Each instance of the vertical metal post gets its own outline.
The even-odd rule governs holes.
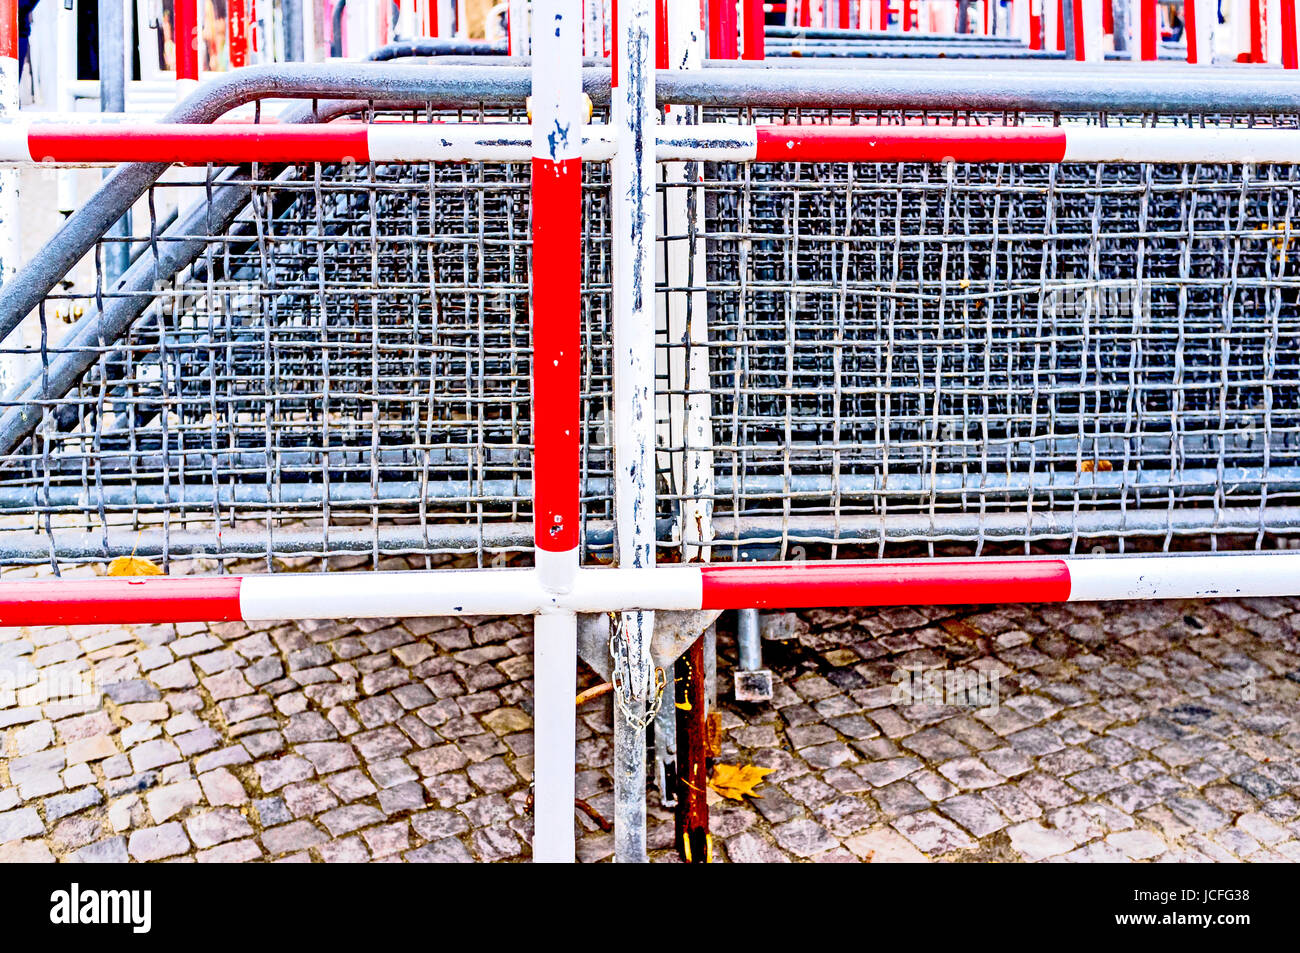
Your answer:
[[[617,151],[612,168],[614,227],[614,317],[615,519],[620,567],[651,568],[655,561],[654,354],[654,173],[655,90],[653,65],[654,25],[653,0],[622,0],[618,8],[616,85],[611,94]],[[624,613],[613,645],[621,702],[614,705],[615,819],[615,860],[623,862],[645,861],[645,731],[629,717],[629,710],[644,711],[656,683],[650,647],[655,617],[652,612]]]
[[[1127,53],[1130,48],[1130,39],[1129,32],[1130,28],[1129,5],[1128,0],[1112,0],[1113,34],[1113,40],[1114,50],[1118,53]]]
[[[533,137],[532,182],[532,294],[534,490],[535,562],[542,585],[554,593],[571,590],[578,569],[580,408],[581,148],[584,122],[581,81],[581,0],[535,0],[532,81]],[[571,862],[574,856],[576,617],[571,611],[539,614],[534,629],[535,739],[534,798],[534,861]]]
[[[291,62],[300,62],[304,60],[304,29],[303,14],[304,0],[281,0],[281,5],[284,27],[284,40],[285,60]]]
[[[55,77],[57,110],[69,114],[75,107],[73,84],[77,77],[77,15],[75,1],[69,7],[70,0],[58,0],[56,11],[56,62]],[[73,171],[64,169],[57,172],[57,193],[58,211],[69,214],[76,210],[76,176]]]
[[[1184,5],[1185,28],[1188,64],[1212,65],[1214,40],[1217,24],[1217,0],[1185,0]]]
[[[174,0],[173,14],[176,76],[180,88],[179,95],[183,97],[192,85],[197,82],[199,74],[199,30],[197,0]]]
[[[18,50],[18,0],[0,0],[0,120],[14,120],[18,119],[18,93],[19,73]],[[17,270],[19,247],[18,237],[19,233],[18,170],[11,167],[0,170],[0,283],[8,283]],[[0,362],[0,392],[7,392],[25,376],[21,354],[5,354]],[[14,343],[19,339],[19,334],[11,334]]]
[[[676,820],[676,838],[678,850],[687,863],[709,863],[713,859],[707,802],[708,760],[705,651],[704,640],[702,636],[694,641],[679,661],[677,667],[682,674],[677,684],[681,701],[677,706],[678,736],[681,740]]]
[[[1132,58],[1147,61],[1152,61],[1158,59],[1159,39],[1156,0],[1128,0],[1131,17],[1133,41],[1129,47]]]
[[[743,0],[744,6],[744,37],[743,60],[763,60],[765,56],[765,24],[764,3],[760,0]]]
[[[761,668],[761,648],[759,626],[759,613],[757,609],[738,609],[737,633],[739,656],[739,669],[751,671]]]
[[[507,11],[507,51],[509,56],[523,56],[529,54],[528,38],[530,31],[528,21],[528,5],[527,0],[509,0]]]
[[[124,7],[121,0],[98,0],[98,58],[101,113],[121,113],[125,111],[125,93],[126,87],[124,29]],[[106,233],[106,237],[118,240],[105,243],[103,265],[106,283],[113,282],[125,271],[129,261],[129,246],[126,240],[130,233],[130,216],[127,212]]]

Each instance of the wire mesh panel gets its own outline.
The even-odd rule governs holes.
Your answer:
[[[1297,186],[1295,166],[1100,164],[707,164],[663,167],[660,274],[659,531],[661,557],[792,558],[812,545],[830,553],[983,552],[1042,547],[1178,548],[1191,536],[1220,548],[1265,547],[1300,526],[1300,364],[1293,228]],[[257,561],[268,569],[341,553],[375,566],[396,555],[490,563],[531,549],[529,170],[523,164],[375,163],[184,171],[153,187],[135,219],[131,267],[119,283],[105,273],[112,239],[39,310],[37,340],[5,343],[0,358],[21,363],[29,380],[0,405],[0,435],[22,434],[0,469],[0,559],[9,564],[100,562],[127,553]],[[586,560],[607,558],[612,534],[610,282],[613,241],[607,167],[589,162],[584,169],[582,465]],[[707,109],[706,120],[1017,125],[1031,120],[1118,125],[1297,126],[1296,116],[1006,113]],[[688,486],[683,459],[695,455],[709,479]],[[704,435],[688,434],[688,407],[705,415]],[[423,111],[418,119],[484,119]]]
[[[1194,535],[1219,548],[1261,547],[1300,527],[1300,353],[1293,225],[1299,182],[1294,166],[1099,164],[792,164],[706,165],[703,186],[664,186],[704,193],[701,232],[707,242],[709,381],[692,399],[708,400],[713,418],[713,558],[790,557],[812,545],[848,544],[883,554],[891,544],[944,553],[1093,545],[1175,548]],[[899,121],[879,113],[864,122]]]
[[[91,361],[67,391],[37,402],[43,419],[0,470],[0,505],[8,510],[0,551],[9,562],[105,560],[125,552],[168,557],[201,553],[223,560],[260,557],[269,570],[295,558],[361,552],[376,566],[388,556],[469,554],[477,564],[532,550],[529,169],[526,164],[368,164],[186,172],[150,190],[149,208],[198,202],[197,230],[137,217],[136,265],[147,270],[172,247],[197,238],[201,250],[174,279],[148,284],[125,336],[96,336],[93,325],[130,291],[114,291],[99,266],[94,285],[53,296],[42,310],[44,344],[23,355],[38,378],[78,354]],[[608,324],[609,217],[605,167],[589,166],[584,197],[592,227],[585,253],[583,392],[586,515],[592,524],[609,519],[610,448],[604,430],[610,391]],[[217,220],[223,196],[240,189],[246,193],[229,225]],[[84,316],[70,327],[56,319],[79,311]]]

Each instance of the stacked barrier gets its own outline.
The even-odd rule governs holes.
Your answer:
[[[1088,65],[1058,78],[936,76],[924,71],[700,68],[707,31],[692,5],[621,4],[616,67],[579,68],[578,46],[593,36],[576,5],[554,0],[533,10],[532,52],[542,83],[518,65],[329,64],[247,70],[201,87],[163,123],[81,127],[31,121],[0,129],[0,162],[124,165],[0,294],[0,362],[16,376],[0,405],[0,564],[60,572],[130,554],[157,559],[165,577],[0,582],[0,625],[511,613],[536,615],[537,859],[571,859],[574,654],[615,681],[616,855],[644,857],[645,730],[671,759],[675,681],[662,673],[724,610],[820,606],[1266,595],[1300,592],[1300,556],[1285,551],[1300,528],[1300,289],[1291,260],[1300,140],[1300,87],[1282,72],[1098,80]],[[269,122],[210,124],[230,108],[272,98],[302,101]],[[700,800],[679,785],[694,860],[707,858]],[[113,279],[102,264],[124,247],[129,267]],[[165,182],[158,154],[190,166]],[[110,229],[134,205],[134,235]],[[88,255],[92,278],[70,277]]]

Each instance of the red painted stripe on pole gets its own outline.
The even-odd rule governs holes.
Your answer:
[[[669,68],[668,15],[668,0],[656,0],[655,7],[655,39],[656,43],[655,68],[659,70],[665,70]]]
[[[245,0],[228,0],[227,8],[228,16],[229,50],[229,57],[231,68],[237,68],[247,65],[247,54],[248,40],[246,18]]]
[[[1157,20],[1157,5],[1156,0],[1139,0],[1140,8],[1141,32],[1141,41],[1140,58],[1145,61],[1155,61],[1158,57],[1159,34]]]
[[[619,86],[618,75],[618,0],[610,0],[610,26],[606,35],[611,38],[609,49],[611,72],[611,89]]]
[[[1084,23],[1084,0],[1068,0],[1072,5],[1072,16],[1074,51],[1074,60],[1083,62],[1087,57]]]
[[[1186,61],[1190,64],[1198,64],[1197,50],[1198,41],[1197,37],[1196,4],[1195,0],[1184,0],[1183,6],[1184,16],[1186,48]]]
[[[799,25],[802,27],[809,27],[811,24],[811,5],[814,0],[800,0],[799,5]]]
[[[0,57],[17,59],[18,54],[18,0],[0,0]]]
[[[743,60],[763,60],[765,56],[765,17],[763,0],[744,0],[744,39]]]
[[[174,0],[173,10],[174,26],[173,30],[175,67],[177,79],[198,79],[199,68],[197,0]]]
[[[949,160],[967,162],[1060,162],[1065,155],[1066,132],[1055,128],[977,127],[897,127],[760,125],[756,127],[757,141],[756,161],[899,162],[939,162]]]
[[[0,583],[0,626],[17,626],[240,621],[240,577],[145,577],[141,578],[106,578],[87,580],[49,580]]]
[[[102,128],[54,124],[38,124],[29,128],[28,147],[34,161],[101,163],[163,160],[178,163],[201,164],[232,164],[248,162],[308,162],[369,161],[368,132],[364,124],[345,124],[337,126],[243,125],[202,126],[164,125],[111,126]]]
[[[1249,62],[1256,63],[1265,63],[1265,56],[1263,46],[1263,28],[1261,8],[1261,0],[1250,0],[1249,5],[1250,31],[1250,47]]]
[[[532,164],[533,312],[533,397],[535,546],[549,552],[568,552],[578,545],[579,513],[579,461],[580,399],[581,159],[555,161],[534,157]]]
[[[1297,49],[1296,0],[1280,0],[1281,59],[1284,69],[1297,69],[1298,64]]]
[[[814,565],[790,564],[779,566],[706,566],[702,568],[702,609],[777,608],[789,609],[821,607],[908,605],[951,605],[1066,601],[1070,593],[1070,575],[1064,560],[1032,560],[1018,561],[974,560],[966,562],[937,564],[923,562]]]

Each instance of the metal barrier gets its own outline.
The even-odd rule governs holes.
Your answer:
[[[928,76],[711,69],[654,76],[649,3],[629,5],[614,90],[578,70],[576,21],[555,2],[537,61],[564,65],[535,90],[531,125],[519,113],[529,74],[513,67],[356,66],[253,71],[206,89],[172,118],[207,118],[250,98],[320,99],[270,125],[4,128],[0,157],[9,162],[108,162],[160,154],[199,164],[188,179],[159,183],[163,162],[127,165],[0,294],[0,357],[18,381],[0,403],[0,561],[60,569],[134,552],[172,562],[200,555],[248,574],[0,583],[0,623],[518,613],[537,615],[537,857],[571,858],[573,654],[577,651],[615,680],[616,851],[621,860],[644,856],[645,727],[671,725],[672,682],[657,674],[722,610],[735,608],[1276,594],[1300,591],[1296,554],[1261,552],[1296,533],[1300,427],[1297,281],[1290,273],[1300,86],[1218,74],[1194,83],[1086,83],[1089,74],[974,89]],[[101,272],[109,226],[139,199],[131,267],[113,284]],[[314,573],[359,552],[376,570],[413,555],[436,573]],[[1093,545],[1121,553],[1202,545],[1240,554],[1084,557]],[[1003,558],[803,563],[798,557],[999,556]],[[778,566],[654,566],[655,562],[739,562],[761,558]],[[596,112],[581,134],[578,95],[584,80]],[[37,322],[37,345],[15,346],[21,322]]]

